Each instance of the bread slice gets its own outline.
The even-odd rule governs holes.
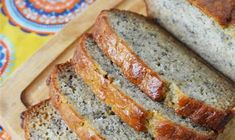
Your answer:
[[[76,50],[73,58],[72,61],[75,66],[75,70],[77,74],[81,76],[83,78],[84,82],[88,84],[96,95],[107,104],[107,105],[112,106],[112,110],[125,122],[138,131],[144,131],[146,130],[145,123],[149,115],[148,111],[144,109],[132,99],[129,97],[125,95],[126,94],[114,85],[113,84],[112,85],[110,80],[106,78],[106,72],[99,68],[99,65],[95,63],[95,62],[92,58],[87,52],[84,43],[84,37],[81,37],[78,41],[78,46]]]
[[[66,124],[62,119],[59,113],[54,108],[51,104],[49,99],[46,100],[41,102],[36,105],[29,108],[29,109],[22,113],[23,121],[23,128],[25,132],[25,139],[28,140],[46,140],[50,139],[50,140],[54,139],[59,140],[78,140],[78,139],[75,133],[71,131]]]
[[[147,6],[149,16],[153,17],[160,25],[164,27],[176,37],[183,42],[190,48],[196,52],[216,68],[234,81],[235,81],[235,24],[234,11],[235,0],[179,0],[175,1],[163,0],[145,0]]]
[[[75,72],[73,67],[70,63],[61,64],[56,66],[51,75],[50,80],[50,88],[51,90],[50,95],[54,106],[58,109],[62,116],[65,121],[78,135],[81,135],[77,128],[80,128],[80,123],[75,121],[76,120],[82,117],[85,121],[84,120],[83,126],[93,127],[99,135],[105,139],[121,140],[125,140],[134,139],[132,140],[143,139],[150,140],[151,136],[147,133],[142,132],[138,132],[119,119],[118,115],[115,115],[111,108],[99,100],[92,92],[92,91]],[[63,110],[63,106],[67,106],[67,108]],[[67,115],[65,114],[76,114],[74,115]],[[85,125],[89,123],[91,125]],[[98,139],[97,137],[93,139]]]
[[[174,112],[170,109],[166,107],[161,103],[155,102],[146,96],[140,91],[138,87],[128,81],[122,74],[118,67],[109,60],[99,48],[94,41],[89,35],[85,35],[79,39],[79,43],[74,56],[73,61],[75,65],[76,71],[93,90],[96,95],[107,104],[113,108],[117,102],[121,102],[124,104],[132,99],[128,104],[135,104],[131,102],[136,102],[144,108],[144,110],[148,110],[148,117],[146,117],[145,121],[140,121],[147,129],[156,139],[187,139],[191,138],[200,139],[211,139],[215,138],[215,134],[211,131],[202,127],[196,125],[192,125],[187,119],[183,119],[179,117],[175,116]],[[117,88],[121,93],[114,92],[107,94],[98,89],[103,89],[107,90],[111,86]],[[134,121],[132,118],[133,114],[126,112],[130,120],[123,120],[129,124],[129,121]],[[125,94],[126,98],[115,98],[114,96],[120,94]],[[98,87],[93,83],[106,83],[101,87],[103,88]],[[110,99],[114,100],[111,105],[106,101]],[[123,108],[122,106],[113,111],[122,110]],[[110,81],[108,84],[103,81]],[[134,128],[136,126],[130,125]]]
[[[235,90],[232,84],[228,82],[225,78],[219,75],[201,61],[202,60],[186,48],[169,34],[161,28],[142,16],[137,14],[126,11],[112,10],[108,11],[104,11],[100,14],[92,31],[93,36],[98,45],[113,63],[119,66],[123,73],[129,80],[140,88],[144,92],[140,84],[133,82],[128,73],[134,74],[139,79],[144,79],[146,75],[142,73],[142,69],[149,69],[149,66],[154,71],[158,73],[160,78],[166,84],[163,84],[166,90],[164,103],[170,107],[174,108],[178,114],[190,118],[193,122],[217,131],[223,130],[224,126],[230,118],[231,110],[235,105]],[[158,86],[152,86],[153,84],[158,85],[158,80],[148,79],[145,82],[150,91],[155,91]]]

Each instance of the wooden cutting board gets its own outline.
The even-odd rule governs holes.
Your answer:
[[[98,15],[102,10],[107,9],[114,8],[123,9],[133,11],[145,15],[146,13],[144,2],[143,0],[96,0],[87,10],[78,17],[76,17],[71,21],[67,25],[39,50],[25,63],[19,68],[4,82],[0,88],[0,123],[10,134],[12,138],[17,140],[24,139],[24,135],[21,126],[21,122],[20,115],[27,107],[37,103],[42,100],[48,98],[48,89],[45,82],[51,70],[56,64],[65,62],[72,57],[75,47],[72,43],[83,33],[89,30]]]
[[[40,49],[25,63],[6,80],[0,88],[0,123],[10,134],[13,140],[19,140],[24,139],[23,132],[21,125],[20,113],[27,109],[26,108],[39,102],[47,98],[49,91],[46,85],[46,80],[53,67],[57,64],[65,62],[73,56],[74,50],[76,46],[72,43],[91,27],[100,11],[105,9],[116,8],[120,9],[133,11],[141,14],[146,15],[146,8],[143,0],[96,0],[87,10],[78,17],[75,18],[70,22],[48,42]],[[233,134],[229,129],[218,139],[225,140],[234,140],[235,132]],[[235,130],[235,118],[232,123],[230,123],[231,127]]]

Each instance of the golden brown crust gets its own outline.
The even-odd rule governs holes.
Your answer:
[[[143,62],[138,56],[136,56],[128,46],[128,44],[123,40],[113,31],[111,26],[108,21],[107,12],[103,11],[99,16],[94,27],[92,29],[92,33],[95,40],[99,46],[108,57],[116,64],[122,69],[124,74],[130,81],[139,86],[139,88],[145,93],[152,90],[151,86],[146,86],[147,81],[151,81],[152,83],[156,82],[158,83],[157,74],[156,75],[156,81],[152,80],[152,76],[149,80],[148,78],[148,74],[146,74],[146,71],[151,74],[155,72],[145,64]],[[198,100],[191,98],[187,98],[190,99],[188,103],[183,105],[180,102],[181,97],[180,96],[178,103],[181,104],[179,108],[175,108],[177,113],[185,117],[189,117],[192,121],[205,127],[210,128],[217,131],[221,131],[230,118],[230,114],[226,111],[222,111],[205,104],[205,103]],[[124,67],[134,64],[138,64],[139,72],[136,79],[133,79],[133,72],[131,67]],[[163,85],[167,85],[161,81],[160,88],[160,95],[165,96]],[[144,86],[140,85],[138,80],[142,79]],[[197,106],[192,108],[192,104]],[[136,14],[137,17],[141,15]],[[152,95],[148,93],[147,95]],[[187,114],[186,112],[191,112]],[[134,81],[137,80],[138,82]],[[186,96],[187,96],[183,93]]]
[[[148,127],[150,131],[155,137],[156,140],[172,140],[170,139],[179,140],[201,140],[212,140],[216,139],[217,136],[218,135],[213,132],[206,132],[208,133],[198,132],[198,131],[194,129],[194,130],[178,123],[176,123],[170,120],[165,118],[165,116],[161,116],[163,115],[155,111],[153,113],[153,117],[150,119]]]
[[[224,127],[231,118],[232,113],[229,111],[225,111],[219,110],[207,105],[201,101],[195,100],[195,99],[184,96],[182,96],[179,100],[178,104],[180,108],[176,109],[176,113],[185,117],[189,117],[193,122],[201,125],[208,128],[218,131],[222,131]]]
[[[166,120],[164,121],[162,121],[156,124],[155,130],[156,132],[156,140],[168,140],[172,139],[177,140],[209,140],[216,139],[216,137],[211,135],[206,136],[206,135],[201,134],[197,133],[192,130],[182,126],[178,124],[176,124],[170,121]]]
[[[105,79],[106,74],[92,58],[87,52],[86,50],[85,41],[87,37],[85,34],[84,36],[79,39],[79,44],[77,48],[73,58],[73,62],[75,65],[75,70],[92,89],[93,91],[96,95],[98,97],[108,105],[111,106],[113,111],[125,122],[138,131],[144,131],[146,130],[145,125],[146,120],[148,116],[148,112],[145,110],[133,100],[129,97],[124,94],[120,89],[110,82],[112,81],[106,78]]]
[[[26,140],[30,140],[29,131],[28,125],[27,125],[29,122],[29,118],[30,114],[42,106],[50,101],[50,99],[45,99],[47,100],[44,100],[35,105],[31,106],[25,111],[21,113],[22,125],[23,130],[24,128],[25,134],[25,138]]]
[[[229,26],[230,25],[235,25],[235,0],[187,0],[195,6],[202,10],[203,12],[209,16],[213,17],[219,24],[225,27]]]
[[[60,71],[64,71],[64,70],[67,66],[71,66],[71,64],[69,63],[64,63],[66,64],[58,65],[56,67],[50,77],[50,84],[49,82],[50,88],[50,93],[51,101],[54,106],[60,113],[63,119],[69,127],[72,130],[83,140],[101,140],[105,139],[103,138],[98,134],[94,128],[90,127],[87,121],[76,112],[70,104],[66,102],[66,101],[61,94],[58,83],[58,75]]]
[[[123,72],[123,73],[128,79],[130,81],[135,84],[148,96],[153,100],[158,101],[162,101],[165,97],[164,86],[164,82],[160,78],[157,73],[150,68],[131,50],[128,46],[126,42],[119,37],[118,36],[112,29],[109,25],[107,19],[107,14],[104,10],[99,16],[94,27],[93,26],[92,33],[95,40],[98,45],[109,58],[113,62],[120,67]]]

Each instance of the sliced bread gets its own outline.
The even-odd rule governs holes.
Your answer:
[[[150,88],[149,91],[156,91],[160,81],[146,78],[146,73],[142,74],[142,69],[147,69],[147,71],[154,71],[158,73],[164,84],[165,98],[164,103],[170,107],[174,108],[178,114],[190,118],[193,122],[217,131],[223,130],[224,126],[230,118],[232,109],[235,105],[235,90],[232,84],[223,77],[204,64],[202,60],[189,50],[185,48],[182,44],[161,28],[142,16],[137,14],[126,11],[112,10],[108,11],[103,11],[98,18],[92,30],[93,36],[98,45],[113,63],[119,66],[123,73],[129,80],[140,88],[144,92],[146,92],[139,83],[134,82],[129,76],[133,74],[140,79],[145,79],[145,87]]]
[[[149,115],[148,111],[144,109],[132,99],[125,95],[126,94],[114,85],[113,84],[112,85],[110,80],[106,78],[106,72],[101,69],[99,65],[95,63],[95,62],[92,58],[87,52],[85,47],[84,39],[82,39],[87,37],[81,37],[78,41],[78,46],[76,50],[73,58],[72,61],[75,66],[75,70],[77,74],[81,76],[83,79],[91,88],[96,95],[107,104],[110,106],[112,106],[112,110],[125,122],[138,131],[144,131],[146,130],[145,123]]]
[[[172,1],[166,0],[145,0],[147,7],[149,16],[155,18],[157,23],[159,23],[180,40],[185,43],[188,47],[192,49],[216,68],[226,75],[228,77],[235,81],[235,9],[235,0],[176,0]]]
[[[86,120],[83,126],[86,126],[86,124],[91,124],[88,127],[92,126],[96,131],[98,133],[105,139],[120,140],[135,140],[140,139],[147,140],[151,140],[152,138],[148,133],[140,132],[135,131],[134,129],[130,127],[125,123],[114,113],[110,107],[106,105],[97,98],[93,93],[89,86],[84,83],[80,76],[76,74],[73,67],[70,63],[62,64],[56,66],[52,73],[49,81],[51,90],[50,94],[53,104],[61,113],[63,118],[72,129],[80,136],[81,132],[76,128],[80,128],[81,123],[74,121],[82,117]],[[100,138],[94,137],[90,139],[98,139]],[[67,108],[62,107],[67,105]],[[67,114],[76,114],[74,115],[69,115]]]
[[[122,74],[122,73],[115,64],[112,63],[99,48],[94,41],[89,35],[85,35],[79,39],[79,43],[72,61],[75,66],[75,70],[93,90],[96,96],[97,96],[107,104],[112,107],[118,107],[113,111],[121,110],[125,110],[124,106],[125,107],[129,108],[127,104],[133,105],[140,104],[142,108],[148,112],[148,116],[144,120],[140,121],[155,138],[156,139],[179,139],[183,140],[190,139],[214,139],[215,135],[212,131],[202,127],[193,124],[187,119],[182,119],[181,117],[175,116],[174,111],[168,108],[161,103],[155,102],[146,96],[138,87],[127,80]],[[128,124],[134,128],[136,128],[128,121],[133,121],[132,119],[133,113],[129,113],[129,110],[125,111],[126,115],[131,120],[124,120]],[[108,95],[106,92],[111,86],[118,90],[112,90]],[[120,96],[121,93],[126,98],[117,98],[114,96]],[[111,104],[106,100],[113,100]],[[119,102],[126,106],[118,105]],[[98,88],[96,83],[100,84]],[[117,115],[121,115],[117,113]]]
[[[23,128],[25,132],[25,139],[28,140],[78,140],[78,139],[75,133],[71,131],[71,130],[62,119],[59,113],[54,108],[51,103],[49,99],[46,100],[41,102],[29,108],[29,109],[22,113],[23,123]]]

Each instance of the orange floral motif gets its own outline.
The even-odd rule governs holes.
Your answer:
[[[9,134],[4,130],[1,128],[1,125],[0,128],[0,140],[11,140],[11,138]]]
[[[52,34],[60,30],[63,26],[65,24],[78,15],[88,7],[94,0],[2,0],[2,6],[3,4],[2,10],[4,15],[5,14],[9,19],[11,24],[17,26],[21,27],[22,30],[28,32],[34,32],[39,34],[44,35]]]

